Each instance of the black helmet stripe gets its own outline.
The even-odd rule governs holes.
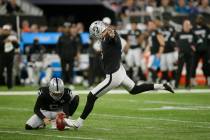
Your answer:
[[[58,86],[58,79],[56,78],[55,77],[56,81],[57,91],[59,91]]]

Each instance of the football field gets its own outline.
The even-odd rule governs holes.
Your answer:
[[[24,130],[25,121],[33,114],[33,107],[36,99],[36,95],[12,95],[0,96],[0,140],[61,140],[65,139],[78,140],[78,139],[85,140],[210,140],[210,93],[197,93],[193,94],[185,93],[172,94],[168,93],[147,93],[144,94],[133,96],[126,94],[108,94],[99,99],[96,103],[93,111],[85,122],[83,127],[79,130],[68,130],[62,131],[52,130],[48,127],[44,129],[28,131]],[[80,100],[79,106],[74,116],[75,120],[80,114],[85,104],[86,99],[86,95],[82,94]]]

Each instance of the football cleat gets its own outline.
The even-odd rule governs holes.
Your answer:
[[[166,90],[172,93],[174,93],[174,91],[172,87],[167,83],[163,84],[163,85],[165,89]]]
[[[81,128],[83,124],[81,123],[77,120],[73,120],[65,118],[64,120],[67,126],[71,128],[77,129]]]

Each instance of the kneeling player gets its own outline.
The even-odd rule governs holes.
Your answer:
[[[25,128],[26,130],[37,129],[43,126],[50,124],[52,120],[54,120],[59,112],[64,112],[67,118],[72,116],[76,109],[77,109],[79,102],[79,96],[75,94],[68,88],[64,88],[64,84],[62,80],[58,78],[52,78],[50,82],[48,87],[42,87],[39,89],[38,96],[36,103],[34,107],[34,113],[35,113],[26,123]]]

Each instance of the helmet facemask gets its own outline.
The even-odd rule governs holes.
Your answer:
[[[55,100],[60,100],[62,98],[63,94],[64,93],[59,92],[55,93],[57,92],[50,92],[50,96]]]

